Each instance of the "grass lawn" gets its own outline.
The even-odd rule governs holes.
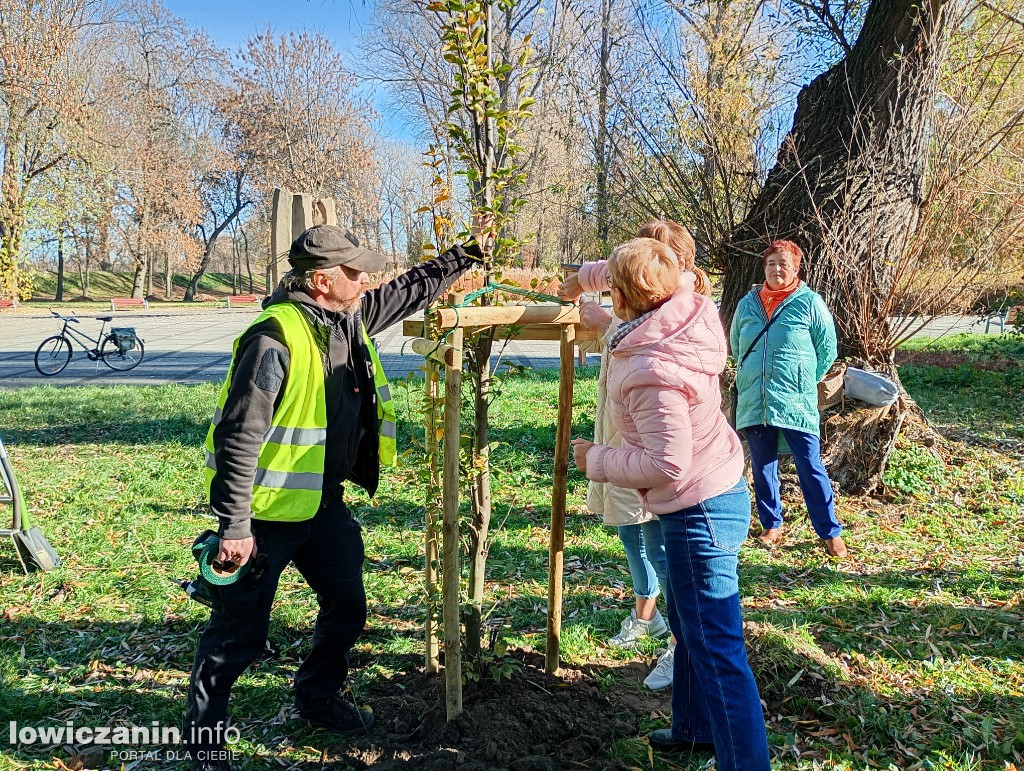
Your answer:
[[[89,296],[97,300],[130,296],[134,277],[134,271],[105,271],[95,270],[90,273]],[[224,273],[205,273],[199,284],[199,292],[219,297],[232,294],[232,275]],[[34,274],[33,300],[52,300],[56,292],[57,274],[51,270]],[[81,277],[77,271],[66,271],[65,276],[65,296],[70,299],[81,295]],[[188,285],[191,275],[175,274],[172,281],[176,297],[180,297]],[[164,274],[158,271],[154,276],[154,293],[162,298],[164,294]],[[254,292],[263,294],[263,278],[258,273],[254,275]],[[248,293],[248,277],[243,275],[240,293]]]
[[[81,282],[77,272],[68,272],[65,277],[64,301],[54,302],[56,287],[56,273],[48,271],[35,273],[32,300],[20,303],[18,309],[4,308],[0,317],[7,315],[45,314],[49,310],[74,314],[110,312],[110,298],[126,298],[131,296],[134,274],[129,271],[92,271],[90,281],[89,300],[81,300]],[[201,280],[196,300],[185,304],[182,299],[190,277],[183,274],[176,274],[173,280],[174,298],[165,301],[162,275],[155,277],[154,292],[149,301],[149,311],[170,312],[197,310],[214,307],[223,309],[227,297],[233,295],[231,274],[206,273]],[[146,312],[140,307],[120,308],[118,313]],[[254,293],[262,298],[263,286],[262,279],[254,285]],[[249,294],[247,278],[238,289],[238,294]]]
[[[839,498],[853,559],[841,564],[826,559],[796,500],[786,547],[769,551],[749,542],[741,557],[741,580],[752,665],[766,704],[775,765],[785,769],[1003,769],[1024,758],[1024,343],[1011,335],[944,343],[944,350],[965,358],[954,367],[910,362],[901,369],[907,387],[949,442],[930,448],[900,443],[889,470],[887,498]],[[9,544],[0,546],[0,714],[23,725],[180,724],[190,659],[207,612],[166,581],[195,573],[187,546],[210,522],[204,512],[201,447],[217,390],[214,386],[0,390],[0,433],[9,448],[31,513],[66,562],[50,574],[21,575]],[[544,650],[547,539],[557,387],[556,372],[529,372],[508,378],[493,411],[494,532],[488,569],[493,616],[507,619],[506,642]],[[400,411],[400,443],[414,452],[386,478],[376,500],[352,496],[365,530],[370,621],[357,647],[356,692],[421,656],[423,482],[418,471],[421,446],[407,417],[423,385],[401,381],[394,388]],[[629,661],[639,655],[604,647],[633,601],[624,555],[615,533],[583,510],[584,478],[572,472],[567,529],[563,656],[568,662]],[[279,718],[290,702],[288,679],[311,634],[316,599],[292,570],[282,580],[270,635],[283,649],[282,658],[246,673],[235,688],[232,714],[243,727],[243,751],[295,762],[320,760],[317,735]],[[703,768],[702,762],[651,756],[642,740],[626,738],[606,750],[631,766],[660,769]],[[11,747],[2,724],[0,769],[53,768],[59,747]],[[574,433],[591,436],[597,370],[580,371],[574,406]],[[280,767],[255,759],[246,768]],[[611,677],[602,687],[630,687]],[[656,714],[645,725],[665,725]]]

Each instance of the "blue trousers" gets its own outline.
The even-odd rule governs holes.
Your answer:
[[[617,526],[618,534],[623,544],[633,583],[635,596],[639,598],[655,598],[660,593],[664,595],[667,609],[667,618],[670,630],[678,638],[679,630],[674,605],[671,599],[671,589],[665,552],[665,547],[660,520],[655,519],[641,524]]]
[[[749,493],[743,480],[730,490],[698,504],[661,517],[673,600],[681,631],[674,658],[672,702],[672,737],[680,741],[714,742],[719,771],[768,771],[770,765],[766,731],[759,693],[747,659],[741,615],[738,576],[738,552],[748,533],[750,517]]]
[[[821,457],[819,438],[813,434],[790,429],[771,426],[751,426],[742,430],[749,445],[757,510],[760,522],[764,529],[779,528],[783,523],[783,510],[778,473],[778,433],[782,432],[791,450],[811,523],[818,536],[824,540],[841,535],[844,526],[836,519],[833,489]]]

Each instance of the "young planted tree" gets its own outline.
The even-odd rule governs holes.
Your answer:
[[[577,116],[584,100],[574,99],[570,83],[587,80],[575,52],[586,43],[583,27],[577,20],[581,4],[572,0],[554,0],[550,3],[518,3],[508,11],[496,9],[493,36],[494,61],[515,63],[523,39],[530,35],[531,67],[537,72],[523,85],[513,78],[510,85],[523,97],[535,98],[531,119],[520,127],[516,143],[520,148],[515,161],[528,177],[518,196],[526,200],[517,217],[507,223],[504,235],[524,242],[516,265],[550,267],[561,259],[575,259],[590,240],[590,207],[587,198],[589,159],[579,148],[588,140]],[[452,191],[462,186],[450,174],[457,156],[446,124],[453,121],[469,129],[465,111],[449,113],[456,66],[436,52],[436,41],[442,36],[443,16],[423,9],[423,5],[402,0],[383,0],[375,4],[375,11],[364,36],[366,77],[387,87],[394,108],[417,132],[421,143],[437,147],[446,161],[441,172]]]
[[[448,114],[454,116],[445,127],[460,164],[459,172],[467,180],[474,211],[493,214],[498,235],[492,251],[486,255],[483,269],[485,283],[490,283],[511,259],[517,242],[507,236],[508,224],[525,202],[515,194],[527,179],[516,160],[521,150],[516,137],[529,114],[533,98],[525,95],[530,78],[536,73],[527,67],[530,56],[529,37],[514,42],[515,29],[522,12],[512,0],[445,1],[431,2],[427,9],[440,15],[443,58],[454,67],[454,87]],[[471,453],[471,489],[472,519],[469,530],[470,540],[469,599],[465,622],[467,655],[472,659],[480,657],[482,646],[484,584],[491,515],[489,409],[493,397],[491,356],[493,347],[493,327],[468,336],[465,345],[473,390],[474,418]],[[491,297],[485,293],[479,301],[489,305]]]

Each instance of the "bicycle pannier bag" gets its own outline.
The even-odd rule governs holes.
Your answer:
[[[132,350],[136,347],[136,332],[134,328],[112,328],[111,334],[118,349],[122,354]]]

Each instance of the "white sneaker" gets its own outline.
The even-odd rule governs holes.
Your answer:
[[[654,668],[644,681],[644,685],[652,691],[660,691],[672,685],[673,679],[675,644],[671,643],[667,649],[660,655]]]
[[[619,648],[628,648],[634,646],[643,636],[659,637],[664,636],[668,631],[667,624],[658,610],[652,619],[648,620],[637,619],[635,608],[621,624],[620,632],[615,635],[608,640],[609,646]]]

